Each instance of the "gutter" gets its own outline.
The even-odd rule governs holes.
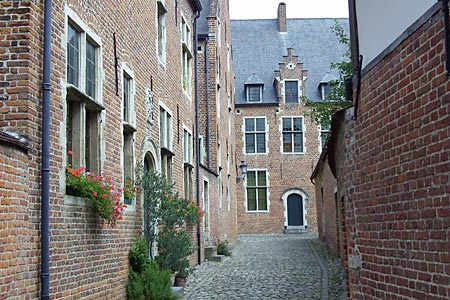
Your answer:
[[[44,37],[43,60],[43,81],[42,88],[43,92],[42,109],[42,150],[41,157],[42,161],[41,170],[41,253],[41,300],[50,300],[50,275],[49,264],[50,260],[49,249],[50,240],[49,225],[49,211],[50,199],[49,194],[50,186],[49,182],[50,164],[50,106],[51,84],[50,76],[51,72],[50,68],[51,58],[52,3],[52,0],[44,0]]]
[[[198,42],[197,21],[200,16],[200,12],[202,9],[201,5],[199,1],[197,1],[197,13],[194,19],[194,53],[195,75],[195,131],[196,139],[195,143],[196,147],[196,192],[197,206],[200,206],[200,152],[200,148],[199,137],[200,139],[199,130],[199,105],[198,66]],[[199,221],[197,224],[197,259],[198,265],[201,265],[201,227],[200,229],[201,224]]]

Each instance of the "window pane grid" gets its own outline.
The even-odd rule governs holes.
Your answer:
[[[68,83],[78,86],[79,68],[79,59],[80,51],[79,53],[80,45],[80,35],[73,26],[69,24],[68,28],[67,55],[67,62],[68,60],[67,69],[67,79]]]
[[[268,208],[267,203],[267,175],[266,171],[248,171],[247,176],[247,188],[246,186],[247,194],[247,211],[267,211]]]
[[[96,50],[94,45],[88,41],[86,43],[86,94],[92,97],[93,98],[95,98],[96,82]]]
[[[303,118],[298,118],[292,117],[294,118],[282,118],[283,130],[282,134],[283,138],[283,153],[299,153],[303,152]]]
[[[265,136],[266,138],[265,118],[245,118],[245,143],[246,153],[266,153],[266,141]]]

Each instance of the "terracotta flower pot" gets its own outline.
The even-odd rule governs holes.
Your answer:
[[[176,277],[175,280],[175,286],[182,287],[184,287],[186,284],[186,280],[187,282],[186,278],[178,277]]]

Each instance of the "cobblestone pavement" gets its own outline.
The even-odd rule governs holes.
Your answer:
[[[214,300],[218,299],[229,300],[263,300],[282,299],[286,300],[343,299],[342,292],[342,274],[340,270],[340,264],[327,257],[321,247],[316,235],[307,234],[303,235],[264,235],[240,236],[232,249],[232,257],[221,263],[206,262],[199,266],[189,278],[188,283],[184,290],[183,300]]]

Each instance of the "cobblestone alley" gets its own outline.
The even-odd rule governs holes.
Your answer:
[[[328,257],[319,243],[316,235],[258,235],[256,236],[241,236],[236,243],[231,257],[221,264],[217,263],[207,262],[198,267],[190,277],[188,284],[185,289],[183,299],[187,300],[242,299],[248,300],[277,299],[291,300],[330,299],[344,299],[342,282],[343,274],[339,262]]]

